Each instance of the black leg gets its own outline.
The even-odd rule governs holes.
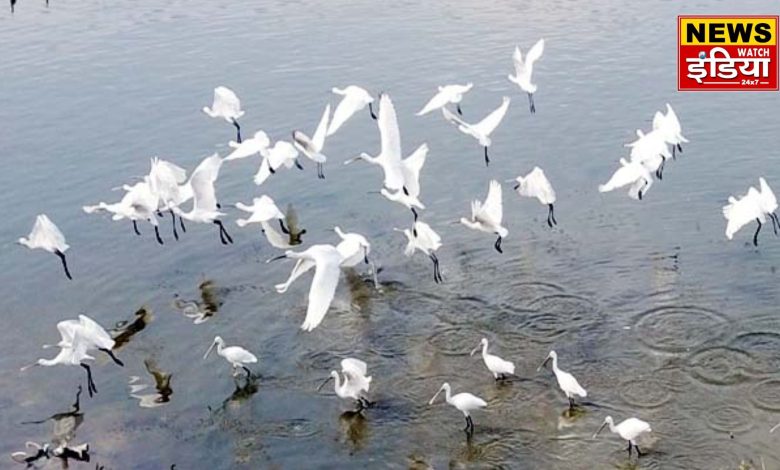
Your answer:
[[[536,111],[532,93],[528,93],[529,103],[529,107],[531,114],[534,114]]]
[[[377,116],[375,114],[373,110],[372,103],[369,103],[369,110],[371,117],[373,120],[377,120]]]
[[[760,220],[758,219],[756,219],[756,221],[758,225],[755,234],[754,232],[753,242],[754,246],[758,246],[757,238],[760,231],[762,227],[762,224]]]
[[[676,146],[678,151],[681,153],[683,152],[683,150],[681,146],[682,145],[678,143]]]
[[[219,232],[220,240],[223,245],[227,245],[227,242],[225,238],[222,230],[217,221],[214,221],[213,223],[218,226]]]
[[[157,241],[160,245],[163,245],[164,243],[159,233],[159,226],[155,225],[154,228]]]
[[[572,410],[573,410],[575,406],[573,398],[569,397],[568,399],[569,403],[569,409]]]
[[[122,361],[117,358],[111,350],[104,348],[100,348],[99,350],[105,353],[118,365],[124,367],[124,365]]]
[[[247,376],[247,378],[251,378],[252,377],[252,373],[250,369],[247,367],[242,365],[242,369],[246,372]]]
[[[186,233],[186,229],[183,220],[183,218],[179,217],[179,223],[182,230],[182,232]]]
[[[628,449],[628,454],[629,460],[631,457],[631,453],[632,445],[630,441],[628,441],[628,446],[627,451]]]
[[[178,240],[179,238],[176,226],[176,217],[173,211],[169,210],[172,220],[173,233],[175,240],[179,241]]]
[[[780,220],[778,220],[777,215],[773,213],[770,213],[769,216],[773,223],[773,227],[775,235],[779,235],[777,229],[780,228]]]
[[[640,457],[644,455],[644,453],[640,451],[640,448],[635,444],[634,443],[634,448],[635,448],[637,452],[637,456]]]
[[[665,157],[662,156],[662,162],[659,167],[656,171],[656,175],[660,181],[661,180],[663,179],[663,172],[665,165]]]
[[[300,170],[304,170],[304,168],[298,159],[296,157],[295,162],[295,166]]]
[[[76,398],[75,402],[72,406],[73,410],[73,413],[78,413],[80,410],[80,396],[82,392],[82,387],[79,383],[78,388],[78,389],[76,393]]]
[[[462,116],[463,114],[460,104],[461,103],[457,103],[456,109],[458,113],[458,114]]]
[[[676,147],[674,144],[672,147],[672,155],[674,160],[676,160]]]
[[[442,278],[440,270],[439,261],[437,257],[434,253],[430,253],[430,255],[429,256],[433,263],[434,269],[434,279],[436,283],[440,283],[443,282],[443,278]]]
[[[138,228],[137,223],[134,219],[132,222],[135,233],[140,236],[141,234]]]
[[[552,204],[548,204],[548,224],[552,229],[553,225],[557,225],[557,220],[555,219],[554,210],[554,205]]]
[[[415,208],[413,207],[412,206],[411,210],[414,216],[414,221],[416,222],[418,219],[418,214]]]
[[[220,235],[221,241],[224,244],[233,243],[233,240],[224,227],[223,223],[219,220],[214,220],[213,224],[217,225],[220,231]]]
[[[489,166],[489,162],[490,162],[488,154],[488,148],[486,145],[484,148],[484,157],[486,166]]]
[[[72,280],[72,277],[69,271],[64,253],[63,254],[60,250],[56,250],[55,253],[60,259],[62,263],[63,267],[66,277],[70,280]]]
[[[280,227],[282,232],[285,234],[289,235],[290,233],[288,229],[285,225],[283,219],[278,219],[279,221]]]
[[[324,172],[324,165],[321,163],[317,163],[318,177],[320,179],[325,179]]]
[[[494,244],[494,248],[500,253],[503,253],[501,246],[502,238],[503,237],[499,236]]]
[[[81,367],[85,369],[87,374],[88,384],[88,392],[90,397],[94,396],[93,395],[93,392],[97,394],[97,390],[92,378],[91,369],[89,365],[82,363],[81,362]]]
[[[236,119],[232,119],[232,123],[236,129],[237,133],[237,141],[239,144],[242,143],[241,132],[240,126]]]

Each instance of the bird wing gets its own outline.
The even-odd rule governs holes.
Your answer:
[[[447,104],[452,100],[452,90],[445,86],[440,89],[427,103],[416,115],[420,116],[424,115],[434,110],[441,108]]]
[[[259,154],[262,150],[267,148],[267,145],[263,145],[258,139],[252,138],[245,140],[236,147],[234,149],[230,154],[225,157],[224,161],[230,161],[245,158],[254,155]]]
[[[352,115],[361,109],[367,104],[359,97],[353,94],[346,94],[339,104],[337,106],[335,110],[327,132],[327,136],[333,135]]]
[[[770,213],[774,212],[778,206],[776,197],[774,193],[764,178],[760,176],[759,180],[760,184],[760,197],[762,205],[762,208],[765,212]]]
[[[478,123],[472,126],[477,132],[485,136],[490,135],[495,130],[502,120],[506,113],[511,100],[509,97],[503,97],[501,105],[489,114]]]
[[[503,217],[502,198],[502,189],[500,183],[495,180],[491,180],[489,186],[488,194],[477,215],[478,218],[486,220],[496,225],[500,225]]]
[[[636,182],[641,176],[635,165],[622,165],[619,169],[615,171],[608,182],[599,186],[599,192],[607,192]]]
[[[75,339],[76,331],[79,326],[79,322],[76,320],[64,320],[59,322],[58,322],[56,326],[61,337],[61,342],[66,345],[72,346],[74,339]]]
[[[259,198],[254,198],[252,206],[246,206],[242,204],[239,208],[251,213],[254,220],[260,220],[283,219],[284,215],[269,196],[264,195]]]
[[[520,183],[518,190],[519,194],[528,197],[535,197],[540,200],[543,204],[551,204],[555,202],[556,198],[556,194],[551,184],[541,168],[535,167]]]
[[[255,355],[243,348],[238,346],[231,346],[223,349],[223,353],[231,362],[246,363],[256,363],[257,359]]]
[[[656,111],[654,115],[652,124],[653,130],[657,130],[663,128],[665,123],[665,117],[660,111]]]
[[[170,178],[178,184],[182,184],[186,181],[187,177],[186,170],[183,168],[171,162],[164,160],[157,160],[157,167],[160,172]]]
[[[442,107],[442,113],[445,119],[450,122],[456,125],[468,127],[471,127],[471,125],[462,120],[462,119],[445,107]]]
[[[40,244],[46,246],[51,246],[64,253],[69,247],[66,242],[64,236],[57,226],[44,214],[40,214],[36,218],[34,226],[29,238],[34,243],[38,242]]]
[[[284,293],[289,287],[296,279],[310,270],[316,266],[316,263],[312,260],[302,258],[298,259],[292,270],[290,275],[284,283],[278,284],[275,287],[278,293]]]
[[[330,104],[327,104],[323,113],[320,121],[318,125],[312,138],[312,142],[317,153],[321,152],[323,148],[328,128],[329,121],[330,115]]]
[[[525,70],[525,64],[523,58],[522,52],[517,45],[513,53],[513,61],[515,69],[516,76],[519,77],[523,75]]]
[[[214,184],[218,176],[221,165],[223,160],[217,153],[205,158],[201,162],[191,175],[190,182],[192,189],[194,202],[192,209],[213,212],[217,210],[217,203]]]
[[[254,181],[256,185],[261,185],[271,174],[269,160],[268,158],[263,158],[257,172],[254,177]]]
[[[79,322],[83,329],[83,331],[90,340],[94,343],[96,347],[111,350],[114,346],[115,342],[114,340],[103,327],[93,320],[85,315],[81,314],[79,316]]]
[[[414,223],[414,228],[417,234],[415,237],[423,247],[436,251],[441,245],[441,238],[426,222],[418,221]]]
[[[329,247],[316,255],[316,265],[315,272],[309,292],[309,301],[306,316],[301,328],[307,331],[311,331],[321,323],[330,306],[335,294],[339,279],[340,271],[340,256],[335,247]]]
[[[762,215],[756,198],[750,196],[750,190],[748,194],[737,200],[730,199],[730,203],[723,207],[723,215],[728,221],[725,233],[728,239],[732,239],[734,234],[744,226],[758,218]]]
[[[293,145],[286,141],[277,141],[273,148],[270,151],[267,159],[271,168],[275,170],[279,168],[283,165],[290,168],[299,154],[298,150]]]
[[[377,122],[379,129],[381,139],[381,151],[379,157],[385,172],[385,185],[388,189],[397,190],[401,188],[404,184],[403,175],[401,168],[401,146],[400,133],[395,109],[392,101],[387,93],[380,96],[379,111]]]
[[[281,249],[286,249],[292,247],[289,243],[289,237],[283,234],[279,231],[274,228],[271,224],[266,221],[260,221],[264,233],[267,240],[273,247]]]
[[[230,89],[224,86],[220,86],[214,89],[214,98],[213,111],[216,112],[225,117],[237,118],[242,116],[241,106],[240,101],[236,94]]]
[[[539,39],[532,47],[526,55],[525,64],[526,69],[529,76],[531,75],[533,66],[536,61],[542,56],[544,49],[545,44],[544,39]]]
[[[346,358],[341,361],[342,372],[346,374],[357,375],[363,376],[367,375],[367,364],[363,361],[353,358]]]
[[[404,184],[410,196],[414,197],[418,197],[420,192],[419,177],[420,172],[425,162],[429,148],[426,143],[423,143],[408,157],[403,161],[404,179]]]

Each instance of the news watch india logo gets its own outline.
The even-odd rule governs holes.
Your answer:
[[[779,91],[778,74],[779,68],[777,37],[778,29],[778,16],[678,16],[678,91]]]

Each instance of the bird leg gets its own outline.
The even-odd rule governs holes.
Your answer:
[[[298,159],[296,157],[295,162],[295,166],[300,170],[304,170],[304,168]]]
[[[557,225],[557,220],[555,219],[554,212],[554,205],[549,203],[548,208],[549,208],[548,213],[548,217],[547,221],[550,228],[554,227],[553,226],[553,225]]]
[[[486,145],[484,148],[484,157],[486,166],[489,166],[489,162],[490,162],[488,154],[488,148]]]
[[[458,114],[462,116],[463,115],[462,110],[460,104],[461,103],[457,103],[456,108]]]
[[[162,239],[159,233],[159,228],[158,226],[154,226],[155,234],[157,241],[160,245],[162,245],[164,244]]]
[[[234,117],[232,120],[232,123],[236,129],[237,133],[237,143],[242,143],[241,132],[240,126],[236,119]]]
[[[99,350],[105,353],[118,365],[122,367],[124,367],[124,365],[122,361],[118,359],[110,349],[103,348],[99,348]]]
[[[78,389],[76,393],[76,400],[74,404],[72,406],[73,410],[72,413],[78,413],[80,410],[80,396],[82,392],[82,387],[79,383],[78,388]]]
[[[317,163],[318,178],[321,179],[325,179],[324,172],[324,167],[322,163]]]
[[[574,410],[575,406],[573,398],[569,397],[568,396],[569,406],[569,410]]]
[[[499,236],[494,244],[494,248],[500,253],[504,253],[503,252],[501,248],[502,237],[500,236]]]
[[[683,152],[683,150],[680,143],[679,142],[676,146],[677,150],[681,153]]]
[[[640,451],[639,447],[635,444],[634,443],[634,448],[635,448],[637,452],[637,456],[640,457],[644,455],[644,453]]]
[[[775,227],[780,228],[780,221],[775,213],[770,213],[769,215],[773,222],[773,229],[775,229],[775,235],[778,235],[778,231],[775,228]]]
[[[283,220],[278,218],[281,230],[283,233],[288,235],[290,234],[289,230],[285,225]]]
[[[532,93],[528,93],[529,103],[529,107],[531,114],[534,114],[536,111]]]
[[[59,257],[62,263],[63,267],[66,277],[70,280],[72,280],[72,277],[69,271],[64,253],[59,250],[55,250],[55,254]]]
[[[368,106],[369,106],[369,110],[371,117],[373,120],[377,120],[377,116],[375,114],[373,110],[372,103],[369,103]]]
[[[663,178],[663,172],[665,165],[665,161],[666,161],[665,157],[662,156],[662,162],[658,169],[657,169],[655,173],[659,180],[662,180]]]
[[[251,370],[247,367],[242,365],[242,369],[246,372],[247,376],[247,379],[251,379],[252,375],[252,374]]]
[[[413,207],[412,206],[411,210],[414,216],[414,221],[416,222],[418,219],[418,214],[415,208]]]
[[[631,452],[632,446],[631,441],[628,441],[628,457],[630,460],[631,456]]]
[[[132,222],[134,230],[136,234],[136,235],[140,236],[141,234],[138,228],[137,223],[134,219]]]
[[[223,245],[225,245],[229,243],[232,244],[233,240],[227,232],[223,224],[220,220],[214,220],[213,223],[219,227],[220,233],[220,238]]]
[[[173,233],[175,240],[177,240],[178,242],[179,237],[177,232],[176,223],[176,218],[174,213],[171,208],[171,210],[169,210],[172,220]]]
[[[182,230],[182,232],[185,232],[186,234],[186,229],[183,220],[183,218],[179,217],[179,223]]]
[[[762,224],[760,220],[759,219],[755,219],[758,224],[758,226],[755,233],[754,232],[753,242],[754,246],[758,246],[758,240],[757,238],[760,231],[762,227]]]
[[[93,380],[92,377],[91,369],[89,365],[83,363],[79,364],[86,370],[88,382],[88,392],[90,397],[94,396],[93,395],[93,392],[97,394],[97,390]]]
[[[672,155],[674,160],[676,160],[676,145],[673,145],[672,148]]]
[[[436,283],[440,283],[443,282],[443,279],[440,272],[439,261],[437,257],[434,253],[430,253],[430,255],[429,256],[433,263],[434,269],[434,279]]]

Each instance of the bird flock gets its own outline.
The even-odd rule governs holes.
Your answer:
[[[406,236],[405,256],[411,257],[419,251],[432,261],[434,283],[445,282],[437,253],[442,246],[441,236],[422,218],[426,207],[422,200],[420,176],[430,150],[428,143],[421,143],[407,156],[403,153],[397,114],[389,93],[374,95],[357,85],[331,89],[339,102],[333,109],[327,102],[312,134],[308,128],[291,130],[290,140],[273,140],[261,129],[243,139],[240,119],[246,114],[236,93],[223,85],[214,89],[212,104],[201,109],[208,116],[228,123],[235,131],[235,140],[229,140],[227,155],[212,154],[202,159],[191,173],[175,163],[152,157],[148,175],[122,186],[123,195],[115,202],[100,202],[82,207],[87,214],[109,213],[112,221],[130,221],[134,233],[141,236],[141,227],[148,223],[153,229],[157,243],[164,244],[160,223],[169,217],[174,240],[202,225],[217,231],[221,245],[234,243],[224,206],[217,196],[217,184],[222,166],[236,160],[254,159],[259,166],[252,180],[259,187],[270,178],[284,178],[283,170],[302,169],[301,155],[315,164],[317,179],[326,179],[327,144],[348,121],[366,109],[379,128],[380,148],[372,155],[364,151],[343,162],[343,166],[362,161],[381,168],[383,181],[378,193],[412,213],[409,227],[392,229]],[[305,231],[299,227],[293,210],[282,211],[268,194],[263,194],[248,203],[236,202],[231,205],[246,215],[234,221],[239,230],[258,226],[271,247],[284,251],[266,262],[289,259],[296,261],[287,279],[273,287],[283,295],[295,281],[313,269],[305,317],[300,328],[310,333],[325,320],[336,291],[342,269],[367,265],[367,275],[378,291],[382,292],[370,242],[365,236],[336,227],[332,228],[341,241],[337,245],[321,243],[300,249]],[[663,180],[665,166],[683,152],[684,137],[678,117],[669,103],[664,112],[655,112],[650,131],[636,130],[637,140],[626,144],[628,154],[608,181],[597,188],[601,193],[627,187],[630,198],[642,200],[656,180]],[[485,165],[490,165],[491,136],[504,119],[513,99],[503,95],[497,107],[478,121],[463,112],[474,83],[443,85],[416,114],[421,120],[438,111],[445,120],[478,142]],[[55,346],[61,350],[53,359],[40,359],[29,366],[79,366],[86,372],[88,395],[98,393],[90,364],[96,351],[107,354],[117,366],[125,365],[112,352],[115,343],[110,334],[91,318],[81,314],[77,320],[63,320],[56,325],[62,340]],[[777,200],[764,178],[759,178],[759,190],[751,186],[743,197],[730,197],[723,209],[728,240],[752,220],[758,223],[752,242],[757,246],[759,233],[768,216],[777,235],[780,221],[775,214]],[[510,233],[504,221],[502,182],[490,179],[483,200],[476,194],[458,224],[495,237],[493,248],[503,254],[502,242]],[[356,358],[343,358],[340,369],[330,373],[336,395],[355,404],[359,413],[372,408],[369,391],[372,380],[366,363]],[[17,240],[24,247],[50,252],[60,259],[66,278],[73,279],[66,257],[69,247],[60,229],[44,214],[39,214],[28,237]],[[556,192],[542,168],[535,166],[527,174],[506,180],[520,197],[535,198],[547,209],[547,224],[552,229],[558,224],[555,215]],[[538,112],[533,98],[539,87],[532,81],[534,65],[543,55],[545,43],[542,38],[524,56],[517,46],[512,57],[514,72],[507,79],[527,95],[530,114]],[[258,358],[242,346],[228,346],[218,334],[202,358],[206,360],[213,348],[230,366],[233,377],[253,377],[250,365],[258,363]],[[428,403],[432,405],[441,392],[446,402],[464,414],[467,436],[472,437],[475,427],[470,413],[490,405],[484,400],[467,392],[453,394],[451,385],[444,382]],[[557,352],[551,350],[537,371],[550,362],[558,385],[573,409],[576,397],[586,398],[587,392],[571,373],[559,369]],[[629,459],[633,448],[641,455],[636,438],[650,431],[650,425],[633,416],[616,425],[608,415],[599,431],[605,426],[628,442]],[[511,380],[515,373],[515,364],[489,352],[489,340],[483,337],[471,355],[480,350],[485,365],[496,381]],[[209,319],[194,306],[191,315],[199,324]]]

